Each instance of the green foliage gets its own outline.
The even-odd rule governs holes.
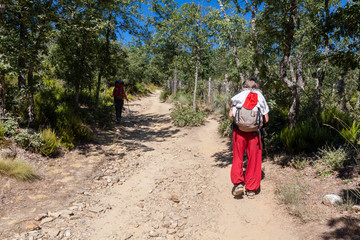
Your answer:
[[[17,121],[14,118],[10,117],[2,123],[3,130],[5,135],[8,136],[13,136],[17,131],[19,127],[19,125]]]
[[[348,144],[357,145],[360,139],[360,123],[359,123],[354,120],[351,126],[347,126],[341,130],[341,134],[348,142]]]
[[[51,128],[47,128],[41,131],[41,135],[43,142],[43,144],[40,149],[40,153],[45,156],[55,156],[59,153],[60,147],[60,142],[57,138],[55,133]]]
[[[33,152],[39,152],[41,148],[43,145],[41,134],[33,132],[32,130],[26,129],[22,129],[18,134],[13,137],[14,141],[25,149]]]
[[[308,165],[309,161],[309,159],[305,157],[298,155],[294,157],[290,160],[290,165],[296,169],[299,170],[303,169]]]
[[[179,104],[175,104],[175,106],[172,110],[170,115],[173,120],[175,125],[178,126],[182,127],[187,126],[199,126],[204,124],[207,113],[202,111],[198,111],[198,112],[194,111],[193,108]]]
[[[182,105],[186,105],[188,106],[192,104],[192,100],[190,95],[183,91],[178,91],[175,95],[171,95],[171,101],[175,103],[181,104]]]
[[[331,134],[328,128],[322,127],[317,127],[316,123],[310,120],[296,125],[294,129],[292,130],[288,127],[282,130],[280,134],[280,138],[282,142],[285,146],[288,152],[293,154],[298,153],[315,151],[317,149],[328,142],[331,138]]]
[[[230,137],[232,133],[232,120],[227,118],[222,120],[221,120],[218,127],[218,131],[222,137]]]
[[[162,101],[166,101],[171,94],[170,90],[167,89],[169,88],[164,87],[161,92],[160,96],[160,100]]]
[[[5,133],[5,132],[2,126],[2,122],[0,120],[0,139],[4,137]]]
[[[320,162],[324,163],[325,167],[326,170],[330,170],[331,172],[336,171],[343,167],[345,162],[348,160],[348,152],[342,147],[336,148],[326,146],[328,147],[320,148],[318,157],[320,160]]]
[[[28,163],[17,159],[13,160],[6,160],[0,159],[0,175],[3,175],[15,178],[16,179],[22,181],[31,181],[39,178],[39,177],[35,172],[32,166]]]

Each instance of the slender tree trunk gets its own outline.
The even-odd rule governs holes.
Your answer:
[[[225,77],[225,108],[226,106],[225,113],[229,108],[228,97],[229,93],[228,80],[228,75],[226,72]]]
[[[196,61],[195,78],[194,90],[193,103],[193,108],[195,112],[196,110],[196,95],[197,89],[198,77],[198,73],[200,62],[199,51],[197,48],[196,55]]]
[[[95,109],[98,109],[99,103],[99,97],[100,91],[101,81],[103,69],[101,68],[98,74],[98,78],[96,92],[96,98]]]
[[[209,77],[208,84],[208,105],[210,105],[211,97],[211,77]]]
[[[173,94],[176,94],[177,90],[177,66],[175,66],[174,74],[173,89]]]
[[[329,43],[328,31],[324,31],[324,36],[323,34],[324,40],[324,52],[325,58],[322,64],[320,71],[317,71],[316,82],[317,80],[316,89],[316,96],[317,106],[320,113],[322,109],[322,99],[321,101],[322,93],[322,89],[324,78],[325,80],[326,69],[328,61]],[[330,13],[329,10],[329,5],[328,7],[329,0],[325,0],[324,2],[324,6],[326,14],[325,24],[327,29],[329,18]]]
[[[26,60],[22,52],[19,56],[18,59],[18,85],[20,89],[22,89],[26,87],[26,76],[25,72],[26,64]],[[26,26],[25,26],[22,21],[22,17],[20,14],[19,18],[20,24],[19,29],[19,33],[20,39],[19,37],[20,47],[20,53],[23,48],[24,50],[24,43],[27,32]]]
[[[242,70],[240,66],[240,61],[238,56],[238,52],[233,35],[233,34],[230,30],[229,33],[229,37],[230,43],[235,60],[238,72],[240,77],[241,82],[242,84],[245,80],[245,78],[243,74]],[[225,9],[221,0],[218,0],[219,5],[226,21],[230,23],[230,20],[226,13]]]
[[[337,91],[339,98],[339,102],[342,111],[346,111],[347,110],[346,103],[347,103],[346,96],[346,85],[345,80],[347,73],[347,71],[343,71],[341,75],[340,75],[338,79],[339,79],[337,85]]]
[[[288,29],[285,38],[283,53],[283,58],[280,63],[280,75],[283,81],[287,86],[290,90],[292,95],[292,104],[289,110],[288,116],[289,114],[290,128],[293,129],[295,127],[300,104],[300,98],[297,83],[295,78],[294,80],[295,75],[291,64],[290,67],[290,71],[292,78],[292,80],[289,79],[287,75],[287,67],[289,66],[289,62],[291,57],[291,51],[293,43],[295,31],[295,22],[297,10],[296,0],[290,0],[290,14],[288,24]]]
[[[254,69],[254,77],[258,79],[259,73],[259,61],[258,59],[260,51],[259,48],[258,37],[256,29],[256,14],[258,10],[258,9],[257,5],[253,6],[247,1],[249,0],[245,0],[246,4],[250,10],[251,12],[251,23],[252,33],[254,38],[255,50],[254,60],[255,64]]]
[[[5,88],[6,90],[5,85],[5,74],[0,74],[0,117],[4,117],[5,111]]]
[[[110,56],[110,35],[111,31],[110,24],[109,24],[106,30],[106,43],[105,50],[106,54],[103,62],[100,63],[101,66],[99,72],[97,85],[96,92],[96,99],[95,108],[98,109],[99,103],[99,98],[101,83],[102,76],[104,71],[104,65],[107,64],[108,64]],[[110,11],[108,21],[110,22],[112,18],[112,11]],[[101,52],[100,54],[102,54]]]

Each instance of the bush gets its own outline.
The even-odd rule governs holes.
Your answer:
[[[36,179],[40,178],[39,177],[34,171],[33,167],[28,163],[20,160],[6,160],[0,159],[0,174],[3,175],[16,178],[17,180],[26,181],[30,181]]]
[[[292,154],[306,152],[311,152],[316,150],[320,147],[326,144],[328,141],[332,139],[330,129],[323,127],[318,127],[314,122],[310,121],[306,121],[296,125],[294,129],[292,130],[288,127],[282,130],[280,134],[280,138],[282,142],[285,146],[288,152]]]
[[[28,129],[22,129],[18,134],[13,137],[15,138],[13,138],[16,143],[20,145],[26,150],[28,150],[34,152],[39,152],[43,144],[41,134],[37,133],[35,133],[32,131]]]
[[[308,165],[309,161],[309,159],[305,157],[301,156],[297,155],[299,156],[296,156],[290,160],[290,165],[296,169],[299,170],[303,169]]]
[[[170,115],[173,120],[175,125],[180,127],[187,126],[199,126],[204,124],[207,113],[206,112],[198,111],[199,112],[194,111],[192,107],[184,106],[179,104],[175,104],[175,106],[172,110]]]
[[[331,171],[336,171],[343,167],[345,162],[348,158],[348,154],[346,150],[342,147],[337,148],[331,147],[324,147],[319,150],[319,153],[318,158],[320,158],[320,161],[324,163],[326,169]]]
[[[160,95],[160,100],[162,101],[166,101],[171,94],[170,90],[166,89],[168,88],[163,88]]]
[[[14,136],[17,131],[19,127],[19,125],[17,121],[13,118],[10,117],[5,121],[2,124],[3,130],[5,135],[8,136]]]
[[[2,122],[0,120],[0,138],[3,138],[5,134],[5,132],[2,126]]]
[[[60,146],[60,142],[57,138],[55,133],[51,128],[47,128],[47,129],[41,131],[41,135],[43,142],[43,144],[40,149],[40,153],[45,156],[54,156],[58,154],[59,152]]]
[[[222,137],[230,137],[232,133],[232,120],[228,118],[221,120],[219,124],[218,131]]]

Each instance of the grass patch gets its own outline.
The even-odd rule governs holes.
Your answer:
[[[28,163],[24,161],[17,159],[13,160],[9,160],[9,159],[5,160],[1,159],[0,162],[0,174],[3,175],[14,178],[21,181],[32,181],[38,179],[39,179],[39,177],[35,172],[32,166]]]
[[[306,183],[302,183],[298,181],[290,183],[282,184],[276,189],[276,193],[279,198],[286,206],[286,208],[291,214],[296,216],[304,222],[314,219],[310,213],[310,212],[305,203],[306,195],[306,190],[308,186]]]

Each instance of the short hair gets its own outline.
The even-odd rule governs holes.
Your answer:
[[[250,78],[246,79],[243,83],[243,88],[258,89],[258,84],[256,79],[254,78]]]

